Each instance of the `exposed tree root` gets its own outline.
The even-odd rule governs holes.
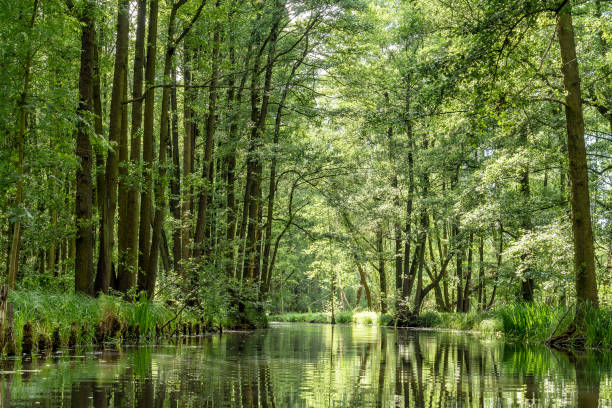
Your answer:
[[[557,336],[551,337],[545,342],[546,345],[552,348],[559,350],[572,350],[570,349],[584,350],[586,347],[586,337],[581,331],[577,330],[576,325],[572,324],[565,332]]]

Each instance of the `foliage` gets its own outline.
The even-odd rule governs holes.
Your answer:
[[[499,322],[510,337],[541,340],[565,305],[579,296],[573,246],[570,187],[587,185],[571,181],[568,136],[564,82],[555,28],[561,10],[550,2],[474,0],[462,2],[344,0],[240,1],[233,0],[160,2],[157,26],[147,2],[99,2],[84,0],[16,1],[0,10],[0,131],[0,283],[15,275],[23,316],[48,331],[52,293],[68,293],[61,331],[69,315],[94,322],[115,314],[150,337],[155,323],[169,318],[168,309],[183,307],[209,327],[266,327],[266,313],[300,321],[326,321],[332,309],[341,323],[389,324],[388,315],[424,326],[496,330]],[[583,115],[588,186],[583,198],[593,223],[596,288],[603,308],[612,306],[612,211],[611,2],[563,2],[572,13],[579,67]],[[609,341],[601,322],[587,325],[593,345]],[[82,272],[85,284],[76,288],[99,300],[70,298]],[[49,293],[28,305],[29,293]],[[117,6],[129,3],[129,19]],[[128,306],[117,297],[139,299]],[[608,317],[588,314],[590,322]],[[476,311],[496,309],[495,316]],[[520,299],[534,306],[515,304]]]
[[[371,312],[355,312],[343,311],[345,312],[340,312],[335,315],[336,323],[342,324],[351,323],[363,325],[390,326],[393,322],[392,316]],[[317,323],[331,323],[331,313],[327,312],[320,312],[316,313],[287,313],[280,315],[273,315],[269,316],[269,320],[273,322],[284,322]]]

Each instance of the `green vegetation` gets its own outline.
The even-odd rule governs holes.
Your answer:
[[[20,346],[22,339],[23,327],[26,322],[32,322],[35,336],[42,334],[50,338],[54,330],[58,327],[63,346],[66,346],[72,324],[76,323],[78,328],[79,344],[91,345],[94,341],[96,327],[110,321],[117,321],[120,326],[120,337],[115,333],[108,333],[107,341],[132,343],[136,341],[151,342],[155,341],[156,331],[156,324],[161,326],[168,323],[165,333],[170,334],[177,330],[182,329],[181,325],[187,322],[199,324],[199,319],[197,314],[190,310],[186,310],[176,319],[171,321],[176,315],[177,309],[142,298],[133,302],[124,301],[117,297],[104,295],[97,298],[93,298],[80,294],[69,294],[47,291],[31,291],[13,291],[9,296],[14,305],[14,316],[15,338],[16,344]],[[140,338],[125,338],[130,329],[133,330],[137,325],[139,329]]]
[[[556,329],[556,333],[562,333],[574,320],[572,310],[565,307],[554,307],[542,304],[515,303],[490,311],[481,312],[473,311],[466,313],[453,313],[429,311],[422,314],[411,323],[410,327],[423,328],[431,328],[503,334],[508,340],[542,344],[549,339]],[[605,308],[590,308],[585,317],[585,345],[589,348],[608,349],[612,350],[612,310]],[[391,315],[383,315],[372,312],[341,312],[336,314],[336,323],[373,324],[383,326],[391,326],[396,323]],[[331,323],[331,313],[318,312],[320,313],[289,313],[269,316],[269,320],[275,322]]]
[[[346,311],[335,314],[336,323],[343,324],[352,323],[366,325],[388,326],[393,323],[393,317],[388,314],[382,314],[374,312],[352,312]],[[289,313],[278,315],[271,315],[268,319],[273,322],[288,322],[311,323],[331,323],[331,313],[325,312],[318,312],[314,313]]]
[[[376,0],[112,0],[14,0],[0,10],[0,149],[0,283],[17,292],[11,298],[34,298],[40,293],[79,293],[99,300],[84,299],[81,320],[91,319],[89,327],[116,316],[122,322],[136,322],[148,336],[165,310],[190,310],[209,327],[250,328],[266,326],[266,315],[314,311],[313,321],[340,310],[367,310],[371,315],[338,313],[338,320],[380,323],[410,324],[496,327],[498,320],[509,336],[523,339],[542,338],[567,304],[577,308],[559,334],[588,339],[586,345],[609,344],[608,318],[612,300],[612,46],[611,1],[524,0],[406,1]],[[54,305],[41,299],[35,313],[21,303],[36,327],[49,327],[42,309]],[[134,308],[117,299],[133,300]]]

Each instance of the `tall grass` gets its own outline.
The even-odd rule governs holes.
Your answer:
[[[612,309],[606,308],[594,309],[596,308],[589,308],[585,315],[586,347],[612,349]]]
[[[126,322],[130,326],[134,326],[138,325],[142,336],[151,337],[154,335],[154,330],[157,323],[163,324],[172,318],[173,314],[169,309],[161,305],[148,300],[143,294],[138,301],[131,303],[122,302],[122,307],[119,314]]]
[[[68,339],[71,323],[76,322],[80,329],[86,322],[87,332],[83,333],[86,343],[93,337],[96,324],[110,317],[114,317],[124,324],[132,327],[139,325],[141,336],[152,340],[156,324],[163,324],[174,317],[175,311],[160,303],[150,301],[143,297],[134,302],[127,302],[117,297],[102,295],[98,299],[79,294],[69,293],[60,293],[53,291],[27,290],[10,291],[10,300],[14,306],[14,317],[15,339],[17,345],[21,345],[23,325],[28,321],[33,324],[35,335],[41,333],[50,336],[55,328],[59,328],[61,339]],[[195,316],[186,311],[182,317],[186,319],[197,320]]]
[[[554,307],[543,304],[533,303],[516,303],[502,307],[498,311],[502,324],[502,330],[508,336],[523,341],[532,341],[543,342],[549,337],[563,316],[566,315],[567,307]],[[566,317],[563,325],[559,327],[559,330],[563,330],[565,323],[572,321]]]
[[[70,294],[40,291],[11,291],[10,300],[14,305],[14,323],[16,344],[20,345],[22,338],[22,329],[25,323],[29,321],[33,324],[35,333],[41,333],[51,334],[55,327],[59,327],[61,338],[67,338],[71,323],[76,321],[79,325],[87,321],[91,331],[93,323],[99,321],[102,315],[101,300],[78,294]]]

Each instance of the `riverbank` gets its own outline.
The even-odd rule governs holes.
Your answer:
[[[410,327],[472,331],[503,334],[507,339],[528,343],[543,343],[550,338],[553,333],[560,334],[569,326],[573,319],[573,312],[565,307],[554,307],[542,304],[513,304],[490,311],[462,313],[446,313],[430,311],[420,315]],[[606,307],[598,309],[592,309],[587,312],[585,319],[584,346],[590,348],[612,350],[612,309]],[[392,326],[396,324],[392,316],[371,312],[342,312],[336,314],[336,323],[372,324],[383,326]],[[321,312],[317,313],[290,313],[268,316],[271,322],[331,323],[331,317],[329,313]]]
[[[154,342],[161,338],[182,334],[189,335],[202,334],[211,329],[211,323],[186,308],[181,310],[179,306],[171,303],[152,302],[142,298],[130,303],[119,297],[103,295],[97,298],[76,294],[45,291],[18,291],[10,291],[8,300],[13,304],[13,326],[12,333],[4,333],[4,342],[0,337],[0,355],[12,355],[30,351],[43,352],[64,347],[109,343],[145,343]]]
[[[393,318],[391,315],[365,311],[359,312],[344,311],[335,314],[336,323],[343,324],[351,323],[367,325],[371,325],[386,326],[393,325]],[[331,313],[325,312],[314,312],[312,313],[288,313],[268,316],[268,320],[271,322],[310,323],[331,323]]]

